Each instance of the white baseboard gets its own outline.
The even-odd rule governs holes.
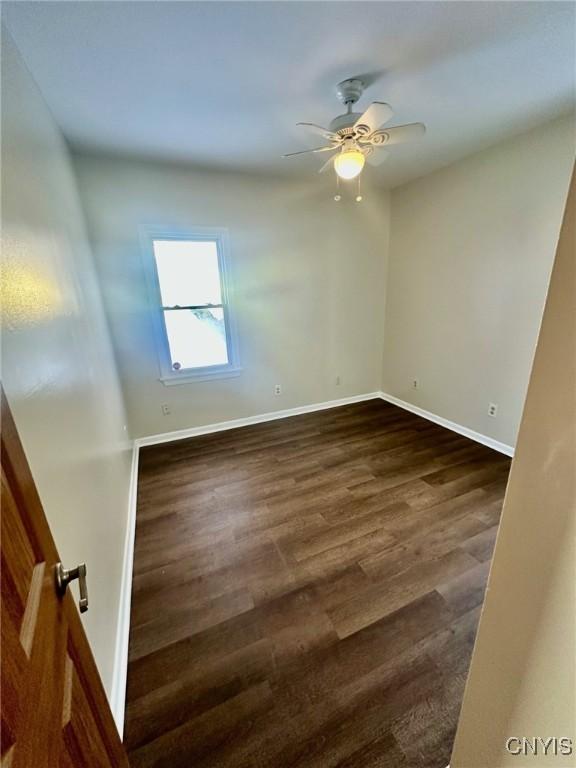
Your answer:
[[[379,391],[318,403],[237,419],[149,436],[135,439],[135,443],[137,447],[149,446],[237,428],[313,412],[380,398],[381,394]]]
[[[514,453],[514,447],[496,440],[480,433],[425,410],[419,407],[388,394],[384,392],[380,392],[379,397],[383,400],[404,409],[477,442],[482,444],[508,456],[513,457]]]
[[[121,738],[123,737],[128,660],[131,601],[134,549],[136,518],[138,474],[139,447],[133,443],[128,504],[128,517],[124,548],[123,568],[118,617],[113,680],[110,702],[112,713]]]

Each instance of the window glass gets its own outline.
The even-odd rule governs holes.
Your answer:
[[[224,365],[229,362],[227,348],[223,308],[211,308],[209,309],[179,310],[165,310],[164,314],[173,370],[179,370],[207,366]]]
[[[228,347],[230,335],[227,325],[227,308],[224,304],[217,239],[160,239],[153,240],[153,249],[159,288],[162,314],[166,333],[164,344],[168,343],[168,349],[164,351],[161,366],[166,376],[175,375],[182,371],[231,366],[234,361],[232,352]],[[168,363],[170,370],[165,370]]]
[[[208,305],[222,305],[217,245],[216,241],[168,240],[155,240],[153,245],[163,307]]]

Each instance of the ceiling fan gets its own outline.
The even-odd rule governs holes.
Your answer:
[[[380,128],[394,115],[391,106],[382,102],[374,102],[362,113],[352,112],[353,106],[360,98],[365,88],[363,81],[354,77],[343,81],[337,85],[337,96],[347,108],[347,112],[334,118],[327,128],[311,123],[297,123],[328,141],[328,145],[307,150],[285,154],[284,158],[306,154],[327,152],[334,153],[320,169],[320,173],[333,166],[338,176],[344,180],[354,179],[360,174],[366,161],[373,165],[379,165],[388,155],[384,147],[417,139],[425,133],[425,126],[421,123],[416,123],[384,129]]]

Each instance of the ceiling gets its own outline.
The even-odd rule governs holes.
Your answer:
[[[390,125],[424,121],[429,131],[419,144],[392,147],[388,161],[369,172],[383,185],[394,187],[574,108],[576,5],[568,2],[213,2],[4,2],[3,17],[64,134],[77,147],[155,156],[206,166],[291,174],[311,174],[324,162],[314,155],[284,161],[279,155],[311,146],[310,141],[294,124],[300,120],[326,124],[342,110],[333,90],[343,78],[364,74],[371,83],[359,106],[378,99],[390,103],[395,113]]]

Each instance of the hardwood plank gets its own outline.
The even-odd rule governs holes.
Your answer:
[[[483,531],[463,542],[462,547],[479,561],[484,562],[491,559],[495,544],[498,528],[497,524]]]
[[[437,590],[456,614],[460,614],[473,609],[482,603],[487,582],[490,562],[484,562],[438,586]]]
[[[167,731],[157,738],[132,752],[130,758],[133,764],[147,768],[187,768],[191,765],[199,765],[201,760],[238,738],[244,730],[252,730],[254,714],[267,709],[273,702],[268,682],[264,682],[259,685],[242,692],[214,708],[191,720],[185,720],[179,727]]]
[[[332,621],[340,638],[346,637],[406,605],[450,578],[461,574],[477,565],[477,561],[466,553],[455,550],[444,555],[413,566],[398,575],[375,584],[355,597],[330,610],[328,614]]]
[[[254,603],[248,591],[243,587],[198,605],[185,603],[177,606],[171,611],[164,609],[154,618],[142,625],[136,626],[131,630],[130,645],[131,658],[137,658],[150,653],[176,640],[193,635],[218,624],[227,619],[249,610],[254,607]]]
[[[254,685],[265,681],[272,673],[274,666],[270,642],[266,639],[261,639],[234,652],[215,659],[199,668],[184,669],[176,679],[154,689],[145,695],[130,701],[127,715],[130,727],[125,736],[126,742],[130,749],[134,749],[154,739],[234,697]]]

